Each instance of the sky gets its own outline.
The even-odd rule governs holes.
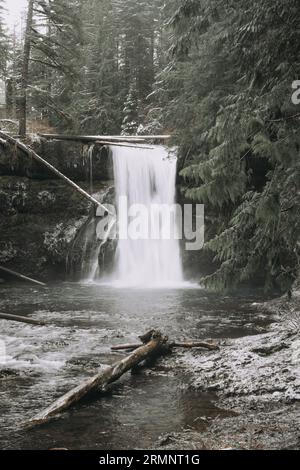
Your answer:
[[[21,16],[22,12],[26,9],[27,4],[27,0],[5,0],[7,1],[3,3],[6,9],[7,10],[5,15],[3,15],[7,22],[7,26],[12,32],[15,24],[16,25],[20,28],[21,22]]]

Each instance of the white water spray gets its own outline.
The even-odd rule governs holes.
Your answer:
[[[177,158],[164,147],[160,146],[153,146],[153,149],[116,147],[112,148],[114,167],[114,172],[119,222],[123,216],[128,218],[128,214],[122,213],[119,201],[121,197],[127,197],[128,207],[136,204],[141,204],[151,211],[152,205],[165,205],[170,206],[175,204],[176,188],[176,176]],[[180,285],[183,281],[179,241],[173,237],[162,239],[166,229],[164,220],[154,218],[151,222],[153,232],[161,234],[160,239],[119,239],[116,257],[116,266],[113,281],[123,286],[156,287],[164,287]]]

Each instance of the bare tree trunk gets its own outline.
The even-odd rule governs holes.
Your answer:
[[[167,337],[163,336],[159,331],[152,330],[141,338],[144,343],[136,350],[122,360],[113,365],[101,371],[96,375],[91,378],[86,380],[54,402],[52,405],[37,415],[30,421],[24,424],[28,427],[44,424],[60,413],[79,401],[91,391],[99,389],[105,390],[107,386],[116,381],[127,372],[146,360],[164,354],[168,348],[167,341]]]
[[[47,324],[44,322],[40,321],[25,317],[21,316],[19,316],[3,313],[0,312],[0,320],[4,320],[16,322],[33,325],[38,326],[44,326]]]
[[[189,349],[196,348],[201,348],[211,350],[219,350],[219,345],[215,343],[202,341],[201,342],[197,341],[186,341],[182,342],[171,342],[168,344],[170,348],[170,349],[177,348]],[[132,344],[116,345],[111,347],[112,352],[113,351],[132,351],[142,346],[141,345],[141,344],[136,343],[138,344]]]
[[[119,136],[95,135],[97,136],[73,135],[51,134],[39,133],[39,136],[45,139],[50,140],[74,141],[85,142],[92,143],[90,142],[104,141],[108,141],[114,143],[119,143],[117,142],[126,143],[133,143],[142,144],[150,140],[157,140],[168,141],[173,136],[169,135],[155,135]]]
[[[85,191],[79,186],[63,174],[52,165],[38,155],[35,151],[28,147],[22,142],[16,139],[1,131],[0,132],[0,137],[4,140],[13,145],[21,150],[30,157],[34,159],[46,167],[57,176],[64,181],[70,186],[96,206],[101,207],[104,211],[104,213],[107,213],[115,217],[115,214],[103,205],[92,196]]]
[[[29,73],[29,64],[31,48],[31,34],[33,19],[33,14],[34,0],[28,0],[28,9],[26,27],[24,43],[23,56],[23,62],[21,80],[20,93],[18,99],[18,107],[19,129],[19,134],[22,138],[26,136],[27,124],[27,92]]]
[[[13,119],[14,117],[14,86],[12,78],[8,78],[6,81],[6,118],[9,119]]]
[[[23,275],[7,268],[0,266],[0,271],[2,271],[9,275],[22,280],[25,281],[30,282],[30,283],[42,286],[46,286],[46,284],[36,280]]]

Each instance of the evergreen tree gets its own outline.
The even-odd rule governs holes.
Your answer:
[[[151,103],[147,98],[153,87],[154,77],[162,63],[163,49],[164,44],[162,38],[162,0],[156,0],[150,4],[142,0],[84,0],[82,13],[84,34],[84,51],[82,56],[81,75],[79,82],[80,92],[76,101],[78,127],[83,130],[94,133],[120,133],[126,113],[126,104],[134,89],[135,99],[138,104],[137,115],[138,125],[143,120],[147,110]]]
[[[5,76],[7,65],[9,49],[8,38],[7,34],[5,30],[3,18],[4,8],[4,1],[0,0],[0,75]]]
[[[300,64],[297,55],[300,45],[297,21],[300,11],[299,1],[290,0],[284,3],[278,0],[254,1],[250,4],[242,1],[220,2],[216,0],[184,0],[172,20],[174,34],[173,59],[165,76],[163,89],[169,103],[166,119],[176,129],[183,167],[182,175],[187,183],[186,197],[205,203],[208,212],[215,217],[215,237],[207,243],[207,248],[214,252],[221,268],[206,280],[207,285],[223,288],[235,286],[241,282],[255,279],[263,271],[266,287],[288,290],[299,273],[300,247],[299,190],[300,177],[299,164],[299,108],[291,103],[292,83],[300,74]]]
[[[122,81],[119,63],[119,32],[117,23],[114,13],[111,0],[85,0],[82,11],[84,38],[82,61],[80,65],[80,78],[78,83],[77,100],[76,98],[78,128],[91,133],[118,133],[121,126],[122,119],[120,110],[126,95],[122,87]]]
[[[135,85],[133,84],[130,88],[125,104],[123,112],[124,116],[122,126],[122,135],[132,135],[136,134],[139,126],[139,122],[138,109],[139,107]]]
[[[136,89],[139,99],[142,100],[150,93],[154,78],[154,25],[153,4],[143,0],[113,0],[114,10],[117,17],[121,35],[120,50],[124,73],[124,81],[128,91],[133,82],[136,81]]]
[[[43,117],[47,117],[51,123],[60,127],[71,127],[73,123],[73,118],[68,109],[73,102],[73,93],[76,83],[81,41],[80,14],[80,0],[33,0],[33,16],[28,35],[30,48],[29,57],[29,72],[30,78],[28,83],[30,108]]]
[[[25,31],[24,44],[22,58],[22,63],[20,83],[19,90],[17,106],[18,107],[19,129],[19,134],[22,138],[26,136],[27,124],[27,91],[29,80],[29,65],[32,43],[33,10],[34,8],[34,0],[28,0],[27,16],[26,23]]]

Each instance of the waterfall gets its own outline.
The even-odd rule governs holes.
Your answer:
[[[163,146],[153,146],[153,148],[129,148],[114,146],[112,149],[119,227],[121,222],[129,223],[129,216],[122,211],[120,200],[126,196],[129,208],[133,204],[141,204],[150,211],[153,206],[160,206],[170,207],[175,204],[176,192],[176,179],[177,157]],[[168,228],[163,216],[150,219],[150,230],[160,235],[158,239],[119,239],[117,247],[115,270],[112,278],[115,283],[126,286],[165,287],[181,284],[183,280],[179,241],[174,237],[164,240]]]

